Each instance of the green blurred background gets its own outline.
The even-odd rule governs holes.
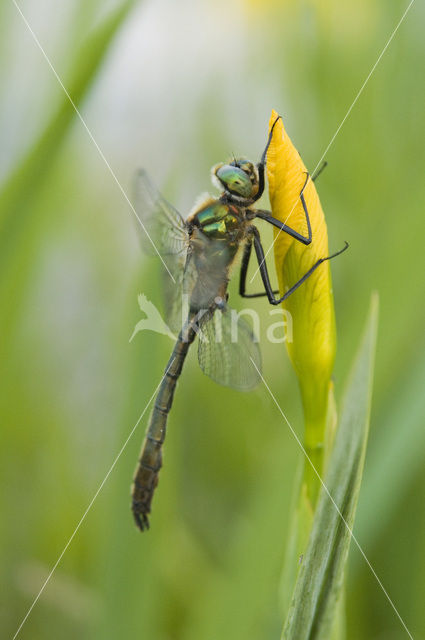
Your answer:
[[[137,293],[161,305],[159,262],[142,257],[131,210],[11,0],[0,4],[0,177],[3,184],[0,191],[1,541],[0,636],[11,639],[161,378],[172,344],[169,338],[145,331],[128,343],[140,315]],[[315,167],[408,3],[382,0],[278,2],[204,2],[199,0],[130,2],[22,0],[21,8],[127,194],[135,169],[143,165],[172,202],[186,215],[198,194],[210,188],[209,167],[234,152],[258,160],[264,145],[271,108],[277,109],[309,169]],[[144,638],[152,640],[278,639],[283,621],[281,578],[291,501],[302,454],[264,387],[246,395],[219,387],[201,374],[193,352],[185,367],[169,423],[164,466],[154,504],[151,532],[141,535],[134,526],[129,511],[129,487],[148,418],[143,418],[22,630],[20,638]],[[424,460],[425,431],[424,236],[424,4],[416,1],[327,155],[329,167],[318,182],[333,251],[348,239],[352,248],[332,265],[339,345],[334,375],[339,399],[374,288],[380,292],[381,309],[370,441],[355,530],[359,542],[415,638],[425,637]],[[394,640],[408,637],[356,547],[351,548],[347,590],[348,640]],[[283,346],[268,345],[263,331],[264,374],[294,428],[302,436],[302,413],[297,385]],[[254,304],[267,327],[269,308],[263,299]],[[234,282],[230,288],[232,305],[242,308]],[[272,233],[263,230],[266,246]]]

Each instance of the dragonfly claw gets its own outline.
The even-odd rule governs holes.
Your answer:
[[[144,531],[149,529],[149,522],[148,517],[146,514],[142,513],[138,513],[134,510],[133,513],[136,524],[140,531]]]

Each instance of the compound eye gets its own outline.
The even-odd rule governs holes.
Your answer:
[[[218,168],[215,174],[226,190],[233,194],[238,195],[244,198],[248,198],[252,196],[252,184],[249,176],[239,167],[232,165],[223,165]]]
[[[241,169],[249,175],[253,173],[254,169],[253,163],[246,161],[239,165]]]

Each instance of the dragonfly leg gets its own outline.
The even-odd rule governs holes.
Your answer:
[[[264,191],[265,183],[265,170],[267,154],[272,138],[274,128],[276,124],[281,117],[279,115],[274,122],[271,128],[266,146],[261,157],[260,161],[257,165],[258,174],[259,178],[259,185],[258,192],[252,200],[253,203],[258,200],[262,195]]]
[[[285,224],[273,217],[269,211],[261,210],[257,210],[255,213],[257,217],[266,221],[276,227],[281,231],[285,232],[292,237],[305,245],[309,245],[312,240],[312,233],[310,219],[303,192],[307,184],[310,177],[307,172],[305,182],[299,196],[304,210],[307,226],[308,235],[304,236]]]
[[[250,238],[245,245],[242,260],[240,273],[239,292],[240,296],[246,298],[253,298],[266,296],[268,292],[264,291],[259,293],[251,294],[246,294],[246,280],[249,262],[252,249],[252,239]],[[271,292],[274,294],[279,293],[278,289]]]
[[[278,115],[272,126],[269,135],[266,146],[259,162],[257,165],[257,168],[259,180],[259,186],[258,191],[255,197],[251,199],[251,203],[255,202],[260,199],[263,194],[265,185],[265,169],[267,157],[267,153],[272,139],[273,133],[274,128],[279,119],[282,117]],[[323,161],[319,168],[312,177],[312,181],[316,180],[325,168],[327,165],[327,161]],[[302,194],[308,180],[308,173],[307,175],[307,179],[305,184],[301,192],[300,197],[302,196],[303,206],[306,211],[306,207],[303,195]],[[307,210],[306,215],[308,216]]]
[[[316,180],[327,166],[328,164],[326,160],[323,160],[319,168],[315,172],[312,176],[311,178],[313,182],[316,181]]]
[[[349,247],[348,243],[346,241],[344,247],[337,252],[324,258],[320,258],[287,292],[281,297],[277,299],[275,296],[271,286],[263,248],[261,242],[259,231],[255,227],[251,227],[252,234],[260,272],[269,302],[274,305],[278,305],[290,296],[322,263],[339,255]]]

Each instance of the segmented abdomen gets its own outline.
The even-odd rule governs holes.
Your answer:
[[[186,326],[180,334],[164,373],[150,418],[139,461],[133,480],[132,491],[132,511],[137,525],[142,531],[149,528],[148,514],[150,513],[153,495],[158,482],[158,478],[162,463],[162,447],[165,437],[168,414],[171,408],[176,384],[181,373],[188,350],[196,335],[194,328]]]

